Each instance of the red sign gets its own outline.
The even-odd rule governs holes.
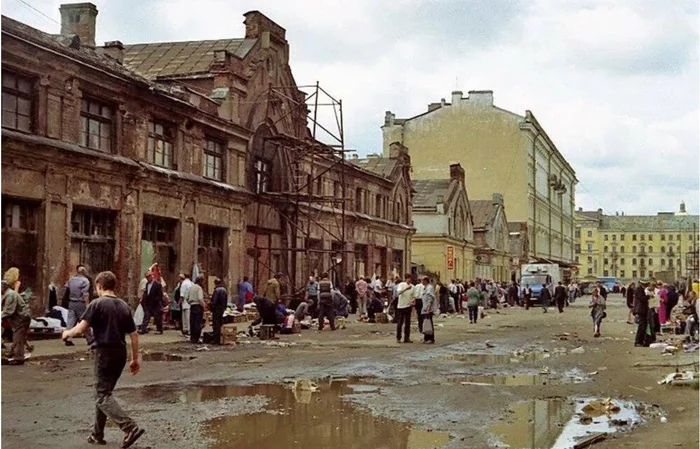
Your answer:
[[[452,246],[448,246],[447,249],[447,269],[450,270],[454,269],[454,247]]]

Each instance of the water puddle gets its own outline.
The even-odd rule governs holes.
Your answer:
[[[512,375],[473,375],[451,378],[449,382],[465,385],[502,386],[529,386],[552,385],[560,385],[565,382],[562,379],[552,378],[546,375],[534,374],[516,374]]]
[[[196,358],[195,356],[191,356],[175,354],[171,354],[159,352],[153,352],[149,353],[143,353],[141,356],[143,361],[156,362],[175,362],[188,361],[192,360]]]
[[[189,387],[175,386],[153,386],[146,389],[135,390],[130,393],[151,401],[156,400],[164,402],[199,403],[231,398],[263,396],[268,399],[264,412],[241,415],[221,416],[205,421],[202,425],[203,436],[214,441],[209,447],[213,449],[227,449],[233,447],[276,447],[283,443],[285,447],[311,449],[323,449],[331,447],[372,447],[386,449],[430,449],[441,448],[450,441],[449,433],[426,431],[412,428],[410,424],[378,417],[354,407],[350,401],[341,399],[343,395],[358,394],[377,394],[382,388],[371,384],[371,380],[366,378],[344,378],[311,382],[304,381],[288,382],[284,385],[270,384],[243,386],[202,385]]]
[[[515,363],[524,363],[538,361],[550,357],[550,353],[530,352],[519,354],[502,354],[480,353],[447,354],[437,356],[443,359],[454,361],[464,362],[468,364],[479,365],[503,365]]]
[[[499,438],[498,447],[509,447],[513,449],[537,449],[542,448],[569,449],[587,439],[599,434],[630,431],[643,421],[633,402],[617,400],[602,401],[606,407],[586,407],[594,401],[600,406],[601,400],[594,398],[577,399],[573,402],[560,398],[525,401],[516,405],[507,419],[498,423],[490,428],[490,432]]]

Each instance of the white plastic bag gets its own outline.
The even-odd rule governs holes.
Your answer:
[[[144,318],[144,312],[143,308],[141,304],[139,304],[134,314],[134,322],[136,326],[141,326],[142,323]]]

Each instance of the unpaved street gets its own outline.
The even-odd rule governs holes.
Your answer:
[[[199,351],[187,343],[145,346],[146,359],[138,376],[124,375],[115,394],[147,432],[134,448],[274,448],[280,446],[304,448],[461,448],[514,447],[531,448],[567,447],[567,434],[580,428],[610,433],[594,448],[698,447],[698,391],[691,388],[656,384],[677,366],[697,361],[697,353],[663,357],[660,350],[633,347],[632,326],[625,323],[627,312],[619,295],[611,295],[608,317],[603,324],[603,338],[593,339],[586,297],[559,314],[552,307],[546,315],[539,309],[504,309],[471,326],[465,318],[436,319],[437,345],[421,345],[419,333],[412,334],[413,344],[396,344],[393,325],[357,323],[350,319],[345,330],[303,331],[301,335],[283,336],[275,343],[246,339],[239,345]],[[79,354],[35,360],[22,367],[2,367],[2,448],[88,448],[85,438],[89,435],[93,409],[91,360]],[[593,421],[582,425],[574,414],[594,398],[611,398],[621,409],[608,415],[623,422],[613,425],[603,415],[592,413]],[[117,447],[122,435],[115,426],[107,428],[108,447]],[[307,379],[318,384],[318,391],[307,390]]]

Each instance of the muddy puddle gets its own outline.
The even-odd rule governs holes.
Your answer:
[[[188,361],[192,360],[196,358],[195,356],[191,356],[176,354],[171,354],[160,352],[153,352],[149,353],[144,353],[141,355],[142,361],[147,362],[177,362]]]
[[[530,386],[553,385],[560,385],[566,382],[563,379],[550,377],[546,375],[534,374],[516,374],[512,375],[473,375],[453,377],[448,380],[452,383],[458,383],[462,385],[503,386]]]
[[[441,448],[450,441],[449,434],[415,429],[409,424],[378,417],[354,407],[350,401],[341,399],[343,395],[360,394],[377,394],[382,387],[371,384],[367,379],[349,379],[345,378],[312,382],[288,382],[284,385],[272,384],[237,386],[154,387],[143,393],[144,399],[168,402],[197,403],[252,396],[264,396],[268,402],[263,412],[241,415],[216,417],[201,424],[203,437],[214,442],[209,445],[210,449],[220,449],[236,447],[248,447],[273,448],[283,443],[286,447],[310,449],[357,447],[392,449],[428,449]],[[142,393],[133,391],[137,395]]]
[[[609,408],[599,412],[584,412],[586,406],[597,398],[577,398],[573,400],[557,398],[524,401],[514,406],[504,420],[492,426],[489,430],[495,437],[494,447],[509,447],[513,449],[537,449],[541,448],[562,449],[571,449],[577,444],[602,433],[612,433],[630,431],[643,421],[633,402],[611,399]]]
[[[504,365],[516,363],[523,363],[539,361],[550,357],[549,353],[531,352],[532,353],[514,354],[503,354],[481,353],[446,354],[439,354],[436,358],[445,360],[462,362],[475,365]]]

